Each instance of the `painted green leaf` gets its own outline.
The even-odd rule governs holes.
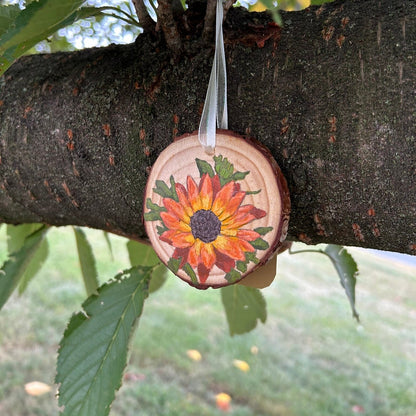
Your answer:
[[[237,270],[233,269],[231,271],[227,273],[224,277],[229,283],[233,283],[241,279],[241,275]]]
[[[236,284],[221,288],[221,295],[226,314],[230,335],[241,334],[248,332],[255,328],[259,319],[264,324],[265,323],[267,316],[265,299],[259,290],[254,288]]]
[[[196,158],[196,162],[201,178],[204,174],[208,174],[211,178],[215,175],[215,173],[212,167],[207,161]]]
[[[234,165],[229,162],[227,158],[223,158],[222,154],[217,156],[214,156],[215,166],[215,170],[218,175],[220,179],[220,182],[222,186],[227,183],[231,181],[234,170]]]
[[[127,241],[127,246],[130,262],[132,266],[146,266],[153,267],[153,269],[149,286],[149,293],[152,293],[161,288],[171,274],[170,270],[163,264],[152,247],[148,245],[142,244],[133,240]]]
[[[20,249],[10,255],[9,259],[5,261],[0,271],[0,309],[2,308],[11,294],[18,284],[38,250],[46,234],[48,227],[43,225],[42,227],[26,237],[24,242]]]
[[[95,259],[91,246],[88,241],[85,233],[82,229],[78,227],[73,227],[74,230],[76,241],[80,266],[86,291],[88,296],[95,294],[99,285]]]
[[[94,415],[105,416],[109,414],[110,406],[115,397],[115,393],[121,386],[123,372],[127,363],[128,347],[133,331],[142,312],[144,301],[148,295],[148,285],[151,273],[151,268],[143,267],[135,267],[116,276],[114,280],[101,286],[98,290],[98,295],[92,295],[84,302],[82,311],[72,317],[61,341],[58,356],[56,383],[60,384],[59,393],[59,404],[63,407],[62,416],[89,416]]]
[[[340,282],[345,291],[349,301],[354,318],[358,320],[360,319],[355,307],[355,293],[356,277],[358,273],[358,268],[356,262],[343,246],[328,244],[324,251],[329,257],[338,273],[340,280]]]
[[[261,235],[265,235],[274,229],[272,228],[274,227],[257,227],[259,228],[255,228],[254,231],[255,231]]]
[[[164,198],[173,198],[172,190],[168,186],[166,183],[160,180],[156,180],[155,182],[156,186],[153,190],[154,190],[154,192],[158,194]]]
[[[190,278],[192,283],[195,284],[199,284],[198,279],[195,272],[192,267],[189,263],[186,263],[182,268],[187,274]]]
[[[169,268],[173,273],[177,273],[178,272],[181,260],[179,259],[174,258],[170,258],[168,262],[168,266]]]
[[[263,250],[265,250],[269,248],[269,244],[264,240],[260,238],[257,239],[249,243],[256,249]]]
[[[245,172],[235,172],[232,176],[232,180],[237,181],[242,180],[251,172],[247,171]]]

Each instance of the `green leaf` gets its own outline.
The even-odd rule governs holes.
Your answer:
[[[33,278],[39,272],[46,260],[49,254],[49,246],[47,238],[44,238],[40,244],[37,250],[33,256],[24,273],[20,280],[18,292],[20,296],[26,289],[29,283]]]
[[[59,393],[59,404],[64,407],[62,416],[105,416],[109,414],[110,406],[115,397],[115,393],[121,386],[123,372],[127,362],[128,346],[136,323],[142,312],[144,301],[148,295],[148,285],[152,269],[145,267],[135,267],[116,276],[114,280],[101,286],[98,290],[98,296],[92,295],[83,304],[83,311],[72,317],[61,341],[58,356],[56,383],[60,384]]]
[[[186,263],[182,268],[187,274],[191,279],[191,281],[193,284],[197,284],[199,283],[196,275],[195,272],[192,267],[189,263]]]
[[[31,234],[42,227],[44,226],[39,223],[31,223],[27,224],[13,225],[8,224],[6,229],[7,237],[7,241],[8,253],[11,254],[17,251],[22,247],[24,243],[26,238]]]
[[[235,334],[242,334],[250,331],[256,327],[258,319],[263,323],[265,323],[267,316],[265,300],[260,291],[257,289],[236,284],[221,288],[221,293],[222,301],[224,306],[229,327],[229,331],[231,336]]]
[[[205,174],[207,174],[212,178],[215,174],[215,173],[212,167],[207,161],[196,158],[195,160],[201,177]]]
[[[14,21],[0,37],[0,75],[18,58],[39,42],[45,39],[61,28],[70,25],[76,20],[82,17],[87,17],[87,9],[80,13],[75,13],[85,0],[40,0],[35,2],[31,2],[25,9],[20,11],[15,17]],[[88,13],[93,13],[93,8],[89,8]]]
[[[114,260],[114,256],[112,248],[111,239],[110,241],[109,233],[105,231],[103,231],[104,237],[105,241],[106,239],[107,246],[111,256],[111,259]]]
[[[265,235],[274,229],[272,228],[274,227],[258,227],[253,230],[261,235]]]
[[[178,257],[178,259],[174,258],[170,258],[168,262],[168,267],[173,273],[177,273],[178,272],[181,261]]]
[[[227,273],[224,277],[229,283],[233,283],[241,279],[241,275],[237,270],[233,269],[231,271]]]
[[[242,180],[250,173],[249,171],[243,172],[236,171],[232,176],[232,180],[237,181]]]
[[[8,30],[9,28],[13,23],[16,17],[20,12],[20,8],[18,4],[4,6],[0,6],[0,36]]]
[[[311,0],[311,6],[317,5],[321,5],[325,3],[330,3],[334,1],[335,0]]]
[[[156,187],[152,190],[154,190],[154,192],[158,194],[164,198],[171,198],[173,199],[172,191],[171,190],[166,184],[166,183],[160,180],[156,180],[155,185],[156,183]]]
[[[343,246],[329,244],[325,249],[324,253],[328,255],[337,271],[340,279],[340,282],[345,291],[351,306],[352,313],[355,319],[359,320],[359,316],[355,307],[355,293],[356,277],[358,273],[358,268],[356,263],[352,257]]]
[[[13,253],[3,265],[0,271],[0,309],[2,308],[11,294],[18,284],[38,250],[43,240],[48,229],[47,225],[42,227],[27,237],[19,250]]]
[[[153,293],[161,288],[165,283],[170,275],[172,275],[171,271],[163,264],[162,263],[158,266],[156,266],[153,270],[151,280],[149,286],[149,293]]]
[[[146,266],[153,267],[152,275],[149,287],[149,293],[152,293],[162,287],[171,273],[167,267],[163,264],[152,247],[132,240],[127,242],[127,246],[130,262],[132,266]]]
[[[227,158],[223,158],[223,157],[224,156],[220,155],[218,156],[214,156],[215,166],[215,170],[218,175],[220,179],[221,187],[232,180],[232,176],[234,172],[234,168],[233,164],[230,163]]]
[[[148,266],[152,267],[160,263],[160,260],[157,255],[153,248],[149,245],[142,244],[138,242],[130,239],[127,243],[127,248],[131,265],[132,266]]]
[[[259,238],[255,240],[250,242],[250,243],[253,247],[253,248],[261,250],[265,250],[269,248],[269,244],[264,240],[260,238]]]
[[[88,241],[85,233],[82,229],[78,227],[73,227],[74,230],[80,265],[85,287],[88,296],[92,295],[97,293],[97,289],[99,285],[97,274],[95,259],[91,246]]]

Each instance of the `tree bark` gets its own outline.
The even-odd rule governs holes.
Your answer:
[[[376,248],[412,254],[416,252],[416,1],[367,0],[363,1],[340,1],[303,11],[283,14],[284,28],[277,27],[266,13],[246,13],[239,9],[230,9],[225,24],[230,129],[240,134],[253,136],[269,148],[287,179],[292,201],[289,239],[313,243],[334,243]],[[143,33],[133,45],[25,57],[10,68],[0,82],[0,218],[7,223],[40,222],[56,225],[76,224],[106,230],[135,238],[145,238],[142,220],[143,196],[147,175],[159,153],[178,136],[197,129],[208,83],[213,49],[200,49],[203,18],[196,18],[194,10],[188,9],[186,17],[187,34],[180,26],[184,52],[179,62],[172,60],[166,45]]]

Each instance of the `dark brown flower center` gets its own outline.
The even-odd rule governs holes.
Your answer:
[[[217,216],[211,211],[202,209],[194,213],[190,220],[190,224],[192,233],[194,238],[198,238],[205,243],[209,243],[215,240],[220,233],[221,227],[221,223]]]

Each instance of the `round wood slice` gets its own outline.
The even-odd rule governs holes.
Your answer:
[[[158,256],[177,276],[196,288],[220,287],[236,283],[265,263],[281,245],[286,237],[290,210],[290,200],[286,181],[269,151],[254,139],[245,139],[229,131],[217,130],[215,154],[209,156],[199,143],[197,132],[183,136],[178,139],[162,152],[153,167],[149,177],[145,193],[144,221],[147,234]]]

